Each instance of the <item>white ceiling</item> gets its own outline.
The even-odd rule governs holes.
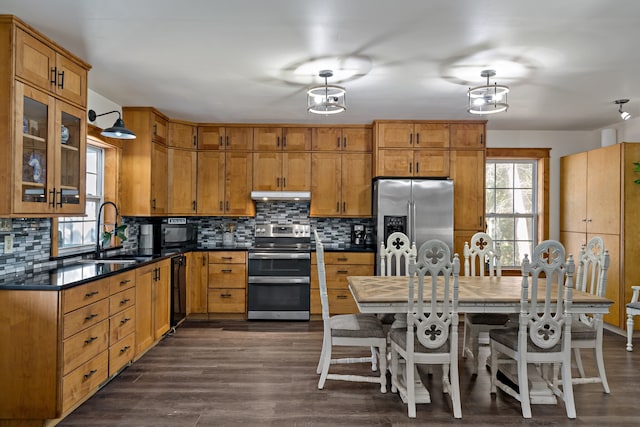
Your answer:
[[[120,105],[153,106],[172,118],[200,122],[277,123],[369,123],[375,119],[488,119],[489,130],[594,130],[620,122],[614,99],[631,98],[625,109],[635,116],[640,114],[640,54],[636,45],[640,39],[640,0],[327,0],[323,1],[293,0],[0,0],[0,13],[15,15],[91,64],[89,88]],[[337,73],[343,68],[356,75],[329,81],[347,87],[347,112],[329,117],[307,114],[305,88],[320,81],[316,73],[327,68]],[[479,73],[484,69],[495,69],[498,75],[490,81],[511,86],[508,112],[482,117],[466,113],[467,88],[486,83]]]

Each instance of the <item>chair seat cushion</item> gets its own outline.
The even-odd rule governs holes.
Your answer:
[[[375,315],[369,314],[347,314],[343,315],[335,315],[330,317],[331,333],[333,337],[351,337],[356,338],[360,337],[385,338],[385,334],[380,321]]]
[[[636,302],[634,303],[630,303],[626,304],[626,307],[628,308],[637,309],[635,310],[640,310],[640,302]]]
[[[572,340],[594,340],[596,337],[596,333],[595,329],[578,320],[574,319],[572,323],[571,332],[571,336]]]
[[[517,350],[518,342],[518,328],[505,328],[503,329],[494,329],[489,332],[490,339],[495,341],[513,350]],[[554,346],[548,349],[545,349],[535,346],[529,337],[527,337],[527,352],[559,352],[562,348],[562,339]]]
[[[444,344],[438,348],[428,348],[423,346],[420,342],[416,336],[414,342],[414,351],[418,353],[445,353],[449,352],[449,340]],[[406,349],[407,339],[407,330],[404,328],[395,328],[390,330],[390,335],[391,341],[397,343],[401,348]]]
[[[486,325],[502,325],[506,324],[509,319],[509,314],[484,313],[469,313],[465,315],[465,321],[467,321],[471,324]]]

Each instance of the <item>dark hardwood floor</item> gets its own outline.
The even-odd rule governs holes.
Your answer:
[[[477,377],[472,377],[470,362],[460,359],[460,370],[463,419],[453,419],[448,396],[441,393],[440,368],[435,368],[433,376],[421,374],[431,391],[432,403],[417,405],[417,419],[408,419],[406,406],[395,393],[382,394],[376,384],[328,381],[323,391],[317,389],[318,376],[315,372],[322,341],[322,325],[320,321],[300,322],[231,321],[188,321],[127,369],[61,422],[58,426],[108,427],[162,426],[336,426],[468,425],[479,426],[514,425],[575,426],[640,425],[638,400],[640,380],[640,341],[635,352],[625,352],[625,338],[605,330],[605,359],[611,394],[605,395],[600,384],[574,385],[577,420],[567,420],[564,404],[532,406],[533,419],[522,419],[519,402],[502,392],[492,397],[489,391],[489,373],[483,368]],[[594,367],[592,355],[584,351],[583,361],[587,369]],[[340,366],[345,371],[368,369],[365,365]],[[487,346],[481,348],[481,358],[488,354]]]

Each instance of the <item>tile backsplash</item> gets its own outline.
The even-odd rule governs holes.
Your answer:
[[[236,226],[235,235],[237,248],[252,247],[255,224],[274,222],[283,224],[298,223],[309,223],[312,228],[317,228],[326,246],[335,248],[348,247],[352,224],[362,224],[371,228],[373,224],[373,218],[309,218],[310,206],[308,202],[294,202],[274,201],[274,202],[256,202],[256,216],[235,218],[223,217],[187,217],[187,222],[198,225],[198,245],[207,248],[222,247],[222,225],[233,222]],[[35,219],[11,219],[12,227],[11,232],[0,232],[0,274],[10,274],[25,271],[49,269],[57,266],[62,261],[50,260],[51,244],[51,220],[47,218]],[[140,225],[146,223],[149,219],[134,217],[125,217],[122,222],[127,224],[129,238],[123,245],[126,250],[137,250]],[[13,235],[13,253],[5,254],[4,237],[7,233]]]

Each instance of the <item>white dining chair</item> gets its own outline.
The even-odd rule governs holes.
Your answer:
[[[603,356],[603,313],[582,313],[573,320],[571,335],[571,344],[575,362],[580,377],[572,377],[573,384],[601,383],[605,393],[609,393],[610,391],[605,371]],[[606,293],[607,279],[607,273],[610,262],[608,250],[605,249],[603,239],[596,235],[587,244],[582,246],[579,254],[575,289],[598,296],[604,297]],[[581,349],[593,349],[598,375],[587,376],[581,359]]]
[[[388,236],[386,243],[386,248],[384,242],[381,243],[379,252],[380,276],[403,276],[408,274],[409,257],[412,253],[415,257],[417,253],[415,242],[411,243],[407,235],[401,232],[394,232]]]
[[[327,379],[358,382],[379,383],[382,394],[386,392],[386,373],[387,369],[386,354],[387,343],[384,330],[379,319],[374,314],[347,314],[330,316],[324,257],[324,248],[317,231],[314,229],[320,295],[322,308],[322,315],[324,331],[322,348],[317,370],[320,377],[318,384],[318,389],[323,389]],[[379,376],[329,373],[330,365],[335,364],[350,364],[353,363],[372,363],[372,370],[378,369]],[[332,358],[332,350],[334,346],[359,347],[366,347],[372,350],[371,356],[365,357]]]
[[[573,277],[575,266],[571,254],[565,262],[565,249],[560,242],[548,240],[537,245],[530,260],[526,254],[522,263],[522,287],[518,328],[494,329],[490,331],[491,361],[491,393],[495,395],[497,388],[520,401],[523,418],[532,418],[529,386],[529,366],[560,366],[562,378],[562,390],[558,386],[557,381],[546,372],[542,376],[553,393],[563,399],[568,418],[576,418],[576,414],[571,375],[571,337],[572,315],[570,311],[572,299]],[[499,369],[506,371],[514,365],[516,366],[517,390],[497,375]]]
[[[450,396],[454,417],[462,418],[458,371],[458,282],[460,263],[457,254],[451,259],[450,250],[447,244],[438,240],[429,240],[420,247],[417,257],[410,255],[408,286],[408,294],[407,327],[391,329],[391,352],[392,392],[398,391],[408,407],[408,417],[416,418],[416,399],[415,364],[442,365],[442,375],[443,391]],[[406,361],[401,375],[399,357]]]
[[[479,232],[473,235],[470,242],[465,242],[464,249],[464,268],[465,276],[480,276],[501,277],[502,271],[499,246],[495,245],[493,240],[487,233]],[[486,334],[493,329],[506,327],[509,318],[508,314],[490,313],[465,313],[464,318],[463,345],[462,354],[463,358],[471,357],[473,365],[472,375],[477,375],[481,362],[479,358],[480,334]]]
[[[633,346],[632,342],[634,327],[634,316],[640,315],[640,286],[632,286],[631,288],[633,292],[632,297],[630,302],[626,304],[626,310],[627,320],[626,324],[627,332],[627,337],[626,350],[630,352],[633,350]]]

